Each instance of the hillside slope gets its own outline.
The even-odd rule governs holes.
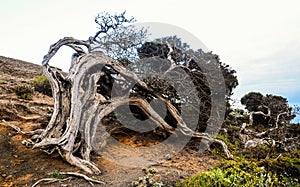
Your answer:
[[[42,67],[36,64],[31,63],[2,56],[0,56],[0,74],[1,78],[3,78],[7,79],[7,77],[5,76],[17,78],[24,81],[28,81],[30,79],[34,77],[42,74]]]

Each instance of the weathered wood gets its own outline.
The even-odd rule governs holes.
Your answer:
[[[44,72],[51,84],[53,92],[54,102],[54,111],[51,120],[46,128],[35,143],[34,148],[41,148],[49,153],[59,149],[67,162],[80,168],[89,173],[101,173],[96,165],[91,162],[90,155],[93,150],[93,143],[96,133],[101,130],[101,120],[120,106],[127,104],[133,105],[141,109],[153,123],[163,130],[169,133],[174,133],[175,129],[162,119],[145,99],[137,97],[117,97],[110,100],[96,91],[96,84],[103,72],[100,72],[104,66],[108,66],[128,80],[133,80],[140,87],[152,94],[163,102],[174,118],[178,123],[177,127],[180,132],[187,136],[202,139],[208,142],[220,144],[223,148],[226,155],[230,157],[231,155],[225,143],[212,137],[208,134],[204,133],[195,132],[186,125],[179,112],[171,102],[157,94],[151,89],[133,72],[129,70],[119,63],[106,56],[102,52],[96,51],[90,51],[89,41],[81,41],[71,38],[64,38],[51,46],[48,54],[44,57],[43,64]],[[64,76],[58,71],[49,66],[49,62],[62,45],[67,45],[74,49],[77,53],[73,55],[72,64],[68,75]],[[87,46],[87,54],[79,45]],[[81,158],[74,156],[74,153],[79,151]],[[103,141],[97,137],[99,143]]]

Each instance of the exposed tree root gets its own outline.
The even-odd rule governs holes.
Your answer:
[[[95,164],[94,164],[90,161],[81,159],[72,155],[72,153],[67,153],[65,158],[67,162],[69,162],[71,164],[80,168],[86,172],[90,174],[100,174],[101,172]]]
[[[105,182],[94,179],[91,178],[83,174],[75,172],[59,172],[59,174],[65,175],[69,175],[83,178],[87,181],[94,183],[101,184],[105,185]]]
[[[93,186],[94,186],[94,183],[105,185],[105,182],[100,181],[95,179],[93,179],[83,174],[75,172],[59,172],[56,174],[64,176],[65,175],[73,176],[77,177],[82,178],[88,182]],[[66,181],[71,180],[74,178],[72,177],[68,177],[66,178],[59,179],[57,178],[44,178],[39,180],[32,185],[32,187],[34,187],[43,182],[47,183],[62,182]]]
[[[62,182],[67,181],[72,179],[72,177],[68,177],[68,178],[61,179],[53,178],[44,178],[39,180],[32,185],[32,187],[34,187],[41,183],[50,184],[48,183]]]

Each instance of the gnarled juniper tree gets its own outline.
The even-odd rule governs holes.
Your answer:
[[[137,29],[132,25],[134,18],[126,18],[125,12],[119,15],[112,15],[105,13],[98,15],[95,20],[99,27],[99,31],[87,40],[78,40],[67,36],[51,46],[49,52],[45,55],[42,63],[44,71],[52,86],[54,101],[54,111],[48,125],[35,141],[33,148],[40,148],[49,153],[59,150],[67,162],[80,168],[89,173],[100,173],[99,169],[91,160],[90,155],[95,148],[94,143],[100,144],[103,140],[100,135],[106,131],[104,127],[99,125],[104,118],[113,113],[116,109],[128,104],[134,116],[139,119],[150,119],[155,126],[154,134],[159,132],[167,136],[175,133],[212,143],[216,143],[222,146],[226,155],[231,156],[224,141],[213,138],[213,133],[217,131],[221,123],[225,108],[225,101],[232,93],[232,89],[237,86],[237,80],[233,70],[228,66],[220,62],[218,57],[211,53],[206,53],[201,50],[195,51],[189,48],[187,44],[183,43],[176,37],[163,38],[153,42],[146,42],[147,33],[145,29]],[[75,50],[69,72],[66,76],[50,66],[49,61],[62,46],[68,46]],[[154,105],[155,102],[163,104],[167,115],[163,116]],[[195,85],[192,90],[187,88],[178,93],[177,87],[184,88],[186,83]],[[186,111],[190,110],[198,113],[194,121],[189,121],[193,112],[185,112],[189,115],[181,115]],[[218,92],[212,91],[212,87],[219,88],[224,86],[225,92]],[[173,83],[164,80],[165,77],[173,77]],[[222,74],[214,73],[216,67]],[[191,128],[191,122],[195,129]],[[145,78],[144,74],[150,75]],[[217,110],[212,110],[213,106]]]
[[[291,124],[291,122],[296,116],[299,112],[299,107],[295,106],[294,108],[289,106],[287,99],[281,96],[266,94],[265,96],[258,92],[250,92],[241,98],[241,102],[249,112],[249,126],[256,131],[252,131],[251,129],[246,129],[246,124],[243,124],[241,133],[248,135],[248,145],[252,145],[256,146],[259,142],[264,143],[270,146],[271,150],[276,148],[279,152],[290,151],[295,149],[299,149],[300,145],[299,140],[299,128],[295,125]],[[245,142],[245,147],[247,147],[247,142]]]

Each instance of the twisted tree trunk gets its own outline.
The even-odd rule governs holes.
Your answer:
[[[97,92],[96,85],[101,75],[101,70],[104,66],[108,66],[120,74],[127,79],[133,80],[141,87],[154,95],[162,101],[178,123],[177,127],[181,133],[187,136],[204,139],[209,142],[220,144],[229,158],[231,155],[225,143],[220,140],[214,139],[210,135],[193,131],[187,126],[177,110],[168,100],[161,97],[148,87],[146,83],[139,79],[135,73],[128,70],[121,64],[104,55],[102,52],[91,52],[90,47],[91,41],[82,41],[71,38],[64,38],[51,46],[48,54],[44,57],[43,64],[44,73],[50,81],[52,87],[54,100],[54,111],[51,120],[46,128],[34,144],[33,148],[41,148],[47,152],[52,154],[57,149],[67,162],[80,168],[89,173],[100,173],[100,169],[90,160],[90,155],[93,150],[93,141],[97,141],[98,145],[104,140],[94,135],[106,132],[100,125],[102,119],[120,106],[129,103],[141,109],[148,117],[158,127],[169,133],[173,133],[175,129],[163,120],[145,99],[138,97],[120,97],[109,99]],[[76,52],[73,56],[70,70],[67,76],[62,75],[60,72],[50,67],[49,62],[63,44],[73,48]],[[86,52],[79,46],[82,45],[88,48],[88,52]],[[80,158],[73,155],[76,151],[80,153]]]

